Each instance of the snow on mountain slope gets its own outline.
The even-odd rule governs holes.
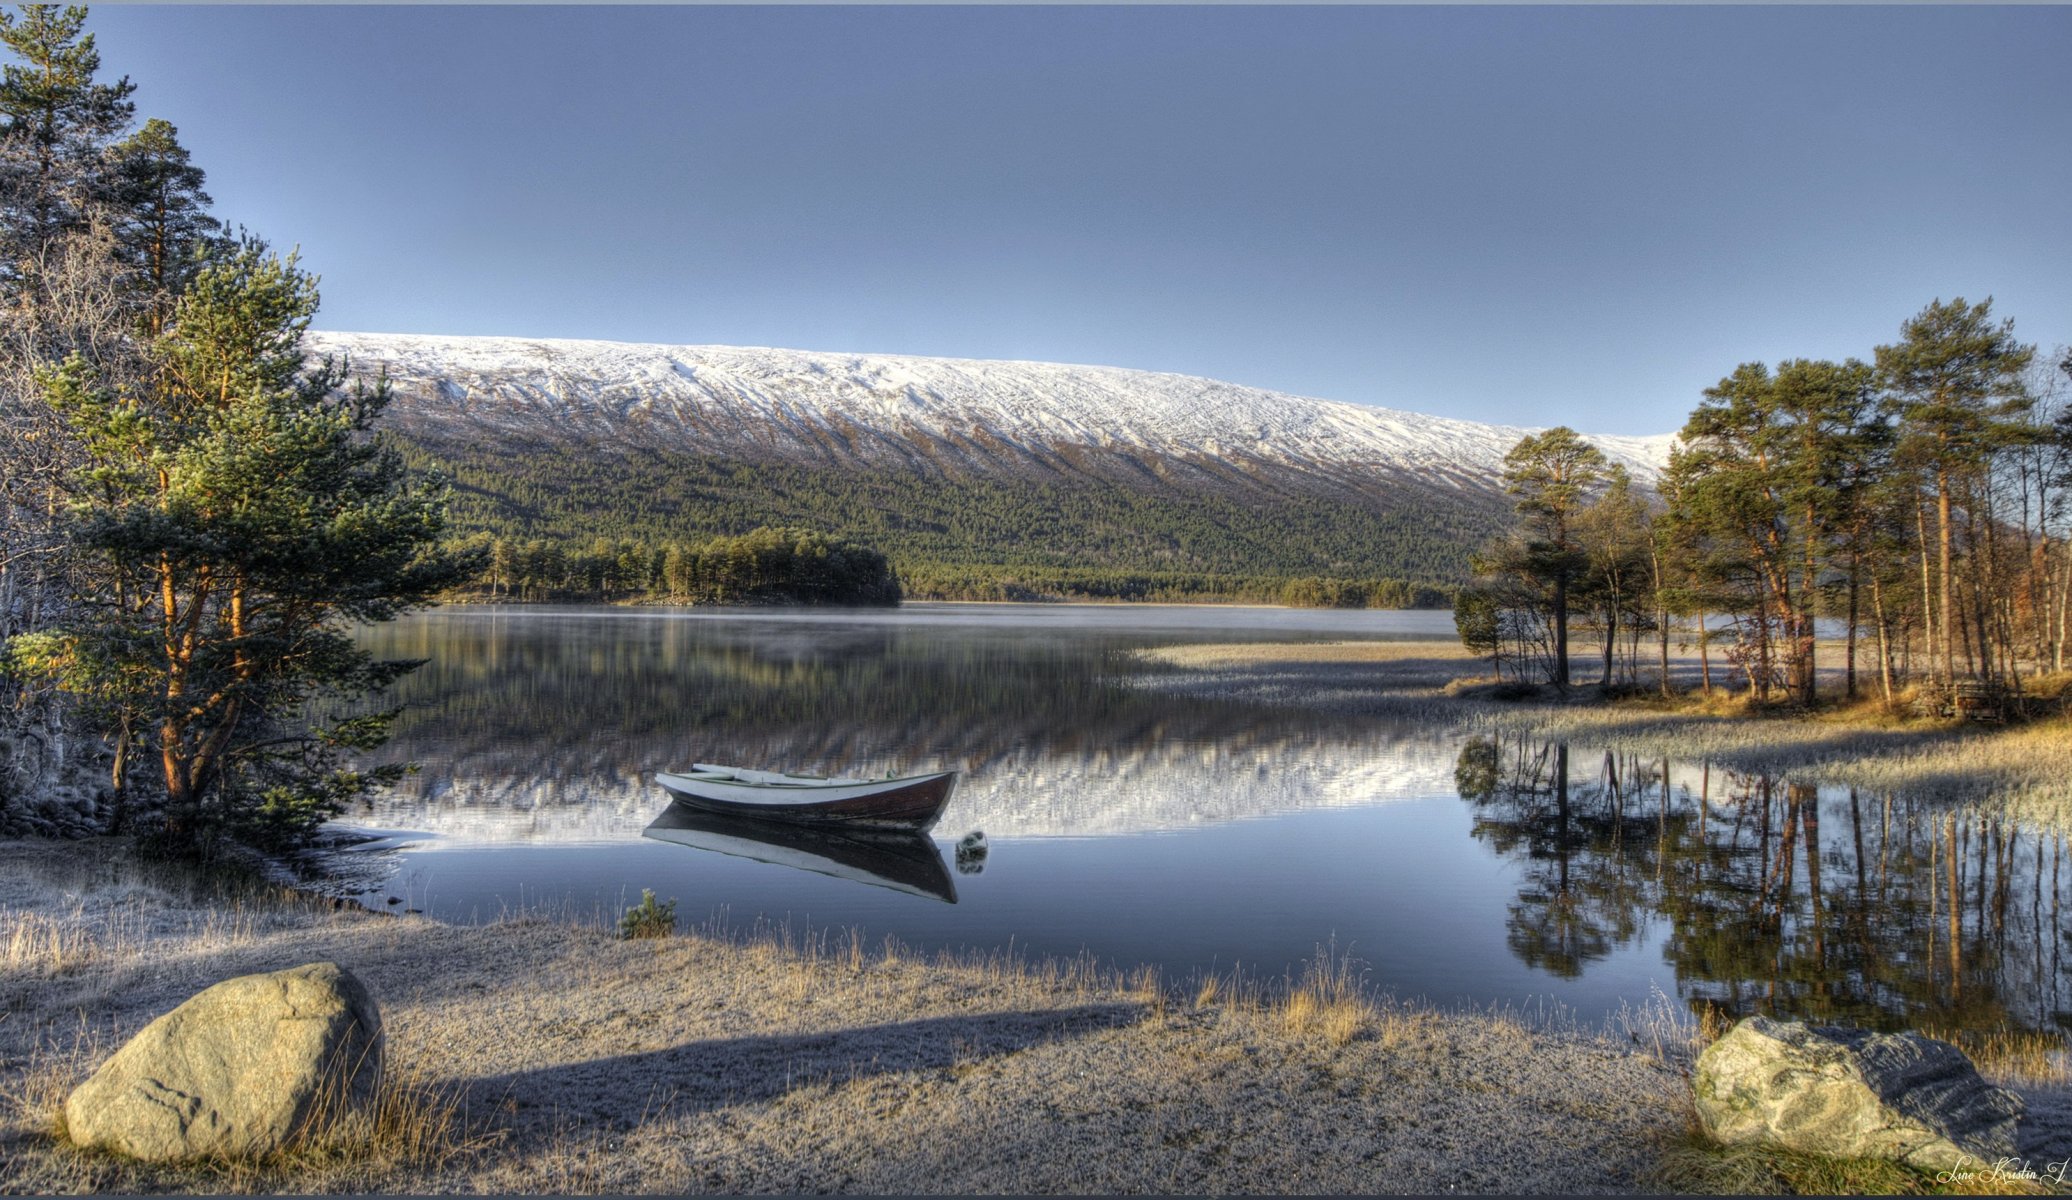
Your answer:
[[[1076,453],[1303,469],[1339,476],[1385,472],[1459,486],[1491,487],[1506,451],[1530,430],[1309,398],[1182,375],[1093,366],[715,346],[677,346],[552,339],[312,332],[307,343],[317,353],[347,356],[357,371],[386,370],[396,387],[395,416],[408,427],[556,437],[624,439],[693,452],[811,459],[978,466],[1076,463]],[[1591,440],[1646,481],[1665,463],[1670,437],[1591,436]]]

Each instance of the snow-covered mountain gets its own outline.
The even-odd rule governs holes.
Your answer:
[[[1108,367],[714,346],[677,346],[572,340],[311,332],[310,349],[347,358],[358,371],[386,370],[398,395],[390,416],[407,431],[438,436],[636,444],[660,450],[808,464],[1223,482],[1305,478],[1364,488],[1380,477],[1446,490],[1492,491],[1505,452],[1530,430],[1316,399],[1189,376]],[[1591,436],[1607,455],[1647,481],[1665,461],[1671,435],[1648,437]]]

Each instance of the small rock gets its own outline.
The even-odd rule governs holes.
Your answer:
[[[1984,1082],[1967,1056],[1950,1044],[1915,1033],[1885,1034],[1839,1026],[1814,1026],[1759,1017],[1746,1018],[1699,1056],[1693,1080],[1698,1116],[1709,1134],[1722,1143],[1771,1142],[1796,1151],[1831,1156],[1887,1159],[1928,1171],[1946,1171],[2015,1156],[2017,1122],[2024,1108],[2018,1096]]]
[[[335,963],[319,962],[281,971],[237,977],[209,987],[149,1024],[67,1097],[64,1113],[68,1134],[78,1146],[98,1146],[150,1162],[265,1154],[297,1132],[320,1104],[359,1105],[371,1100],[381,1071],[383,1043],[378,1007],[361,982]]]

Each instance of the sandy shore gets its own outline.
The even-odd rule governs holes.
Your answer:
[[[211,903],[92,844],[0,843],[0,1062],[0,1191],[296,1190],[553,1192],[1170,1193],[1618,1192],[1638,1189],[1661,1144],[1684,1126],[1686,1086],[1676,1068],[1634,1046],[1580,1033],[1532,1032],[1507,1017],[1431,1014],[1320,987],[1294,1008],[1224,988],[1200,1003],[1200,981],[1124,981],[1061,965],[921,962],[874,946],[791,947],[695,935],[629,943],[601,930],[537,919],[467,929],[328,907],[287,893]],[[391,1071],[425,1096],[458,1099],[450,1152],[372,1152],[268,1168],[151,1170],[68,1149],[50,1139],[51,1107],[65,1089],[152,1017],[220,978],[325,959],[342,963],[371,985],[387,1022]]]

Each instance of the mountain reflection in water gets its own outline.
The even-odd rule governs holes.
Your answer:
[[[1608,752],[1579,756],[1566,744],[1519,738],[1475,738],[1461,750],[1456,767],[1457,792],[1473,808],[1473,836],[1522,865],[1521,883],[1508,907],[1507,941],[1521,961],[1562,977],[1576,977],[1621,947],[1658,938],[1685,1001],[1735,1017],[1759,1011],[1873,1026],[2072,1028],[2066,972],[2066,837],[2026,830],[2005,820],[1891,796]]]
[[[603,619],[594,614],[435,612],[362,635],[382,655],[430,660],[396,690],[406,709],[385,758],[423,766],[373,807],[371,821],[485,842],[636,837],[662,799],[651,774],[706,760],[863,777],[951,768],[963,773],[942,827],[983,827],[995,836],[1091,836],[1140,832],[1442,791],[1455,739],[1426,728],[1165,696],[1116,684],[1119,649],[1177,639],[1092,629],[1052,638],[1017,629],[842,621]]]
[[[384,891],[445,919],[482,919],[535,903],[612,919],[647,888],[680,901],[688,919],[798,919],[824,931],[861,927],[923,949],[992,948],[1160,965],[1171,980],[1243,966],[1268,978],[1299,969],[1321,944],[1351,946],[1375,987],[1444,1004],[1561,1005],[1592,1020],[1667,991],[1693,1007],[1890,1024],[2047,1029],[2072,1023],[2067,971],[2067,844],[2063,835],[1894,797],[1518,738],[1474,738],[1449,726],[1175,694],[1131,686],[1129,648],[1179,642],[1426,635],[1425,614],[1103,610],[913,605],[893,613],[692,614],[638,610],[433,611],[363,633],[384,656],[431,660],[398,689],[406,709],[386,758],[423,767],[354,822],[433,834],[396,851]],[[964,773],[938,828],[948,841],[981,828],[1000,851],[988,859],[922,838],[897,866],[844,861],[841,851],[705,831],[708,854],[640,836],[670,801],[651,776],[699,760],[868,777],[931,768]]]

